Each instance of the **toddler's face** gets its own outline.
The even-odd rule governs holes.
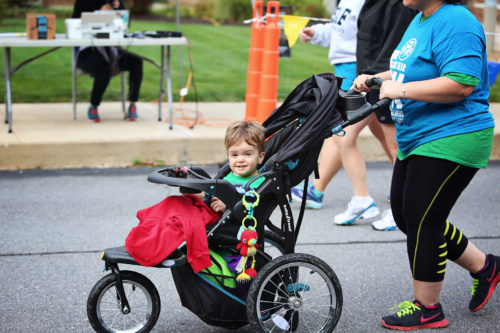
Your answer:
[[[264,152],[259,153],[258,148],[249,144],[243,140],[234,145],[230,146],[228,149],[228,155],[230,168],[234,174],[241,177],[245,177],[254,176],[258,174],[257,165],[263,161],[264,156]]]

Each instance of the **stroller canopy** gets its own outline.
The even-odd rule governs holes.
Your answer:
[[[332,128],[341,123],[343,119],[336,106],[341,79],[330,73],[324,73],[318,75],[314,75],[301,83],[292,91],[281,106],[275,110],[263,124],[266,129],[266,157],[263,163],[265,170],[285,165],[289,172],[289,181],[291,186],[295,186],[312,172],[317,167],[317,159],[324,140],[332,135]]]

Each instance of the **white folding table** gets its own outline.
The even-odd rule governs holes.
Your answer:
[[[165,93],[164,86],[164,81],[166,80],[167,89],[166,93],[169,107],[169,128],[172,129],[173,125],[173,112],[170,55],[172,45],[186,45],[187,41],[185,37],[173,38],[153,38],[149,37],[141,38],[132,37],[119,39],[67,39],[64,34],[57,34],[55,39],[51,40],[29,40],[24,36],[0,37],[0,47],[5,47],[5,103],[6,107],[5,122],[8,126],[9,133],[12,133],[12,115],[11,78],[14,73],[22,67],[27,64],[62,47],[93,46],[119,46],[125,48],[132,46],[161,46],[161,61],[159,65],[151,59],[138,55],[144,60],[150,63],[161,71],[161,75],[158,102],[158,121],[162,120],[161,109],[162,94]],[[50,49],[21,62],[16,66],[12,68],[11,63],[11,48],[15,47],[46,47]]]

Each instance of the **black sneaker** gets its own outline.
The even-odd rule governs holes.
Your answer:
[[[469,308],[471,312],[475,312],[479,310],[484,307],[489,300],[494,291],[496,286],[500,281],[500,257],[495,256],[491,254],[488,254],[489,264],[488,268],[483,272],[476,276],[471,274],[473,278],[473,285],[471,288],[471,292],[472,298],[469,304]]]
[[[448,320],[446,319],[441,306],[439,303],[435,308],[431,310],[422,306],[418,301],[408,302],[410,301],[405,301],[395,307],[389,309],[393,310],[399,307],[400,311],[393,315],[385,317],[384,316],[381,323],[384,327],[397,330],[412,330],[428,328],[442,328],[448,326]]]

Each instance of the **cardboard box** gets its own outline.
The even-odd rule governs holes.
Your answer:
[[[56,18],[55,14],[49,13],[26,13],[26,27],[27,37],[29,40],[48,39],[54,39],[56,31]]]

